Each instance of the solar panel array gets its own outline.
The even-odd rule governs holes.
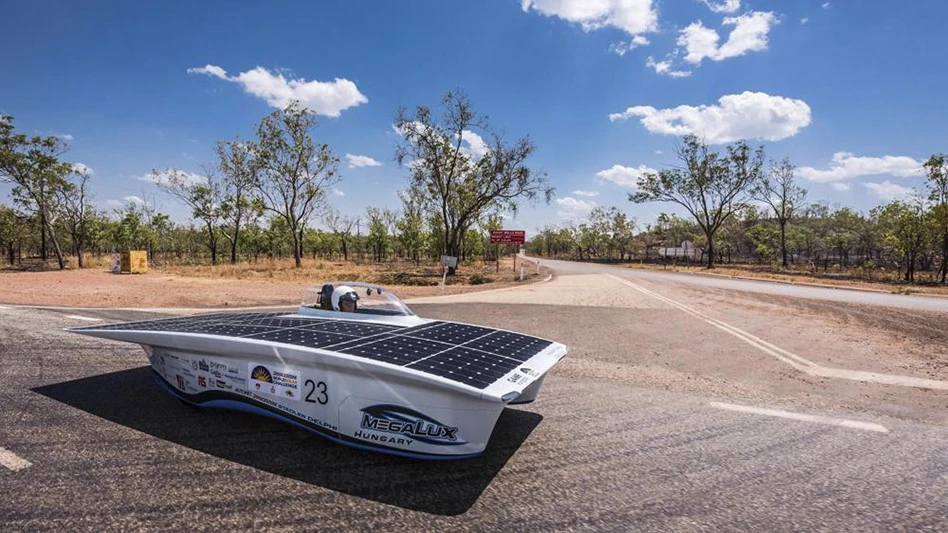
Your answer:
[[[261,340],[311,348],[324,348],[341,353],[409,368],[479,388],[484,389],[553,343],[544,339],[480,326],[438,321],[410,327],[304,317],[287,317],[285,313],[216,313],[211,314],[83,327],[76,330],[125,330],[194,333]]]

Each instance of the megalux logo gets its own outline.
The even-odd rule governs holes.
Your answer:
[[[391,405],[375,405],[362,409],[361,427],[368,430],[405,435],[421,442],[437,445],[461,445],[467,443],[457,439],[458,428],[447,426],[428,416],[403,406]]]

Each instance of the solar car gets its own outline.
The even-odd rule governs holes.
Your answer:
[[[74,333],[140,344],[148,355],[156,383],[178,399],[197,406],[236,409],[269,416],[302,427],[341,444],[386,453],[428,459],[458,459],[481,455],[505,406],[534,401],[547,373],[567,352],[567,347],[557,342],[502,329],[419,317],[394,294],[380,286],[357,282],[335,282],[308,288],[296,313],[215,313],[71,328]]]

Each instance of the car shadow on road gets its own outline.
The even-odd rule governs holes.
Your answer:
[[[447,462],[410,459],[362,451],[331,442],[309,432],[258,415],[214,409],[193,408],[161,391],[152,379],[152,370],[146,366],[35,388],[33,391],[104,419],[232,462],[343,493],[407,509],[448,516],[463,514],[472,506],[494,478],[542,420],[541,415],[515,409],[504,409],[485,452],[477,458]]]

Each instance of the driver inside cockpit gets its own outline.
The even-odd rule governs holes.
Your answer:
[[[356,312],[359,297],[355,290],[351,287],[346,285],[341,285],[334,288],[331,298],[332,306],[334,310],[344,312]]]

